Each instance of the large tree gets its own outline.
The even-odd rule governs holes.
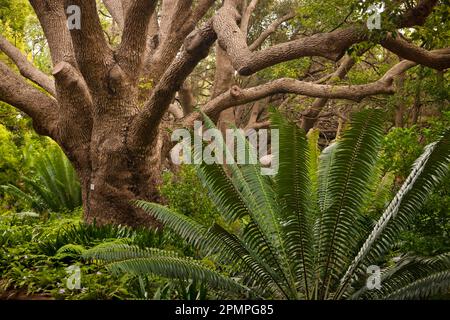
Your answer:
[[[120,34],[120,42],[116,45],[109,40],[102,25],[97,2],[93,0],[30,0],[44,32],[50,51],[53,70],[51,77],[33,66],[22,52],[0,35],[0,49],[16,65],[21,75],[0,61],[0,99],[31,116],[36,131],[53,139],[60,145],[74,165],[82,184],[85,220],[102,224],[111,222],[135,226],[152,224],[151,217],[130,204],[131,199],[158,200],[157,186],[160,180],[161,167],[170,147],[168,132],[177,126],[190,126],[200,114],[193,108],[199,100],[187,79],[205,61],[216,63],[214,82],[206,103],[201,105],[202,110],[213,119],[222,123],[236,120],[233,108],[273,96],[288,93],[318,98],[306,112],[302,127],[311,129],[327,99],[344,99],[359,101],[367,96],[395,93],[395,78],[417,64],[442,71],[450,66],[450,48],[427,48],[417,45],[395,30],[422,26],[436,7],[443,4],[436,0],[408,1],[393,1],[384,14],[396,18],[389,21],[390,30],[374,34],[362,19],[349,22],[347,18],[332,31],[314,30],[299,32],[302,26],[293,31],[290,37],[267,44],[267,39],[287,21],[295,17],[302,22],[301,5],[297,12],[288,11],[278,15],[268,14],[266,28],[250,27],[253,14],[263,14],[268,2],[229,0],[217,4],[214,0],[161,0],[104,0],[103,4],[114,20],[115,32]],[[402,59],[376,81],[357,85],[335,85],[336,80],[342,79],[355,63],[355,58],[347,54],[349,48],[369,41],[397,55]],[[239,86],[235,81],[236,75],[247,77],[281,63],[307,57],[314,57],[339,62],[338,68],[323,80],[281,78],[254,85]],[[71,4],[81,8],[81,29],[68,29],[66,11]],[[251,118],[256,121],[258,108],[256,103]],[[361,10],[353,6],[351,13],[361,15]],[[168,111],[177,121],[166,121]],[[182,108],[176,107],[175,96]]]

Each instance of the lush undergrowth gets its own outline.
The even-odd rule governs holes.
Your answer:
[[[156,277],[146,278],[112,274],[99,265],[89,263],[81,258],[82,251],[102,243],[118,242],[136,245],[143,247],[154,247],[165,248],[183,253],[192,253],[190,247],[184,245],[169,232],[162,232],[143,230],[131,230],[125,227],[85,225],[81,220],[80,210],[62,215],[51,214],[47,219],[31,213],[10,213],[0,216],[0,298],[66,299],[181,299],[206,298],[206,291],[195,284],[170,282]],[[79,266],[81,271],[80,288],[71,290],[66,286],[70,274],[65,270],[71,266]]]
[[[197,252],[169,230],[160,231],[134,230],[119,226],[103,226],[87,225],[82,222],[82,209],[62,213],[55,213],[48,210],[36,213],[28,203],[21,203],[19,199],[11,209],[0,214],[0,299],[16,298],[49,299],[202,299],[212,298],[211,294],[200,284],[191,282],[173,281],[153,276],[141,277],[119,274],[112,274],[102,266],[83,260],[81,255],[86,250],[102,243],[118,242],[143,247],[153,247],[170,250],[185,255],[196,256]],[[172,208],[203,222],[207,222],[215,216],[214,209],[208,198],[202,197],[206,193],[194,171],[185,166],[178,175],[165,174],[165,182],[161,192]],[[66,270],[70,266],[80,266],[81,279],[80,288],[71,290],[66,286],[70,275]],[[20,207],[27,211],[20,212]]]

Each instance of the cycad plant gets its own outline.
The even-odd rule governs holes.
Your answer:
[[[450,253],[431,258],[423,258],[406,256],[394,262],[387,258],[402,231],[406,229],[430,192],[448,172],[450,160],[450,131],[446,132],[439,141],[427,146],[412,168],[410,175],[376,221],[371,221],[367,214],[376,194],[377,175],[376,164],[383,132],[382,112],[375,110],[366,110],[353,116],[351,124],[340,139],[325,149],[317,159],[314,155],[318,150],[298,127],[275,114],[272,121],[280,136],[279,173],[273,178],[261,175],[259,165],[199,165],[198,171],[225,222],[242,224],[239,232],[231,233],[225,225],[204,226],[189,218],[158,204],[138,201],[138,205],[199,249],[208,259],[216,262],[215,267],[202,261],[180,256],[174,253],[155,249],[142,249],[125,245],[100,246],[88,251],[85,258],[106,262],[112,270],[139,274],[157,274],[169,278],[202,281],[215,289],[250,297],[284,299],[394,299],[426,297],[441,292],[448,292],[450,285]]]
[[[52,145],[47,148],[45,153],[38,156],[35,160],[31,169],[33,174],[29,177],[23,177],[23,186],[17,186],[10,184],[1,187],[3,190],[13,196],[28,207],[39,212],[48,211],[54,212],[71,211],[82,205],[81,198],[81,191],[80,184],[75,171],[72,165],[63,152],[57,145]]]

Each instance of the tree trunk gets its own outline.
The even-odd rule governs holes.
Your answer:
[[[161,173],[159,165],[152,166],[136,163],[140,157],[134,155],[128,156],[126,146],[120,142],[118,144],[115,138],[110,139],[106,138],[106,143],[112,142],[114,145],[106,146],[99,152],[91,151],[90,156],[91,157],[92,169],[87,176],[82,176],[83,204],[84,208],[85,220],[89,223],[95,222],[100,225],[111,223],[132,226],[130,227],[149,226],[154,226],[155,220],[149,215],[134,206],[130,201],[138,199],[159,202],[160,198],[158,191],[158,186],[161,181]]]
[[[81,182],[84,214],[85,222],[101,225],[112,223],[134,227],[144,226],[148,227],[155,226],[155,220],[148,214],[132,205],[132,200],[141,199],[149,201],[160,202],[158,187],[161,181],[161,144],[159,138],[154,145],[143,150],[133,150],[129,148],[128,133],[129,124],[136,110],[133,104],[135,95],[128,94],[118,97],[102,99],[101,105],[95,108],[105,111],[93,124],[89,147],[80,148],[79,144],[71,144],[75,148],[64,148],[69,158],[73,162]]]

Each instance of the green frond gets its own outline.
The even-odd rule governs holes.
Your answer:
[[[218,207],[219,211],[226,221],[231,222],[243,217],[251,215],[250,210],[245,201],[225,171],[222,166],[213,164],[209,165],[203,164],[197,167],[197,171],[198,175],[208,190],[216,206]]]
[[[244,283],[249,284],[253,283],[260,291],[274,293],[278,289],[282,292],[286,291],[281,286],[283,281],[270,265],[268,265],[260,255],[260,252],[256,251],[256,252],[244,242],[240,240],[237,236],[230,233],[219,225],[215,223],[209,232],[212,236],[208,239],[211,241],[211,245],[222,249],[218,252],[220,255],[220,260],[233,264],[237,270],[241,270],[246,276],[243,280]]]
[[[43,210],[45,206],[42,201],[42,199],[31,193],[28,193],[23,191],[17,187],[11,184],[7,185],[0,186],[0,188],[5,191],[4,192],[9,194],[17,199],[19,199],[25,203],[26,203],[32,208],[34,208],[38,210]]]
[[[277,257],[279,267],[285,278],[289,288],[291,298],[297,298],[296,287],[296,278],[294,269],[291,263],[291,258],[285,244],[285,232],[282,226],[282,215],[280,206],[274,189],[269,177],[262,175],[260,165],[247,164],[242,166],[241,170],[244,178],[248,185],[249,189],[254,198],[257,207],[252,212],[252,219],[259,228],[261,235],[264,235],[266,242],[270,247],[271,252],[278,252]],[[238,134],[238,141],[240,138],[242,145],[246,146],[246,151],[250,156],[250,163],[259,161],[253,158],[252,152],[247,152],[249,145],[242,134]]]
[[[83,252],[83,258],[89,260],[100,262],[104,262],[108,263],[122,261],[130,259],[150,257],[160,255],[175,257],[180,256],[175,252],[152,248],[141,248],[137,246],[124,243],[117,243],[105,242]]]
[[[24,188],[22,192],[18,192],[18,188],[8,188],[11,194],[37,210],[42,211],[46,209],[54,212],[71,211],[82,205],[81,196],[81,188],[77,177],[75,171],[70,162],[59,147],[55,145],[50,147],[47,153],[37,157],[33,165],[34,173],[34,177],[23,177],[24,184]]]
[[[400,300],[423,299],[438,294],[444,294],[449,292],[450,288],[450,269],[445,271],[437,272],[429,275],[423,278],[417,280],[403,287],[388,295],[382,297],[383,299],[396,300]]]
[[[439,293],[447,293],[450,289],[449,275],[450,269],[450,252],[431,257],[406,257],[401,261],[391,270],[383,271],[382,280],[383,286],[380,291],[382,297],[390,299],[407,299],[426,298]]]
[[[106,262],[108,267],[112,272],[119,273],[128,273],[136,275],[142,275],[155,274],[166,278],[189,281],[190,280],[202,282],[215,289],[240,293],[246,293],[248,289],[232,278],[227,277],[212,269],[202,263],[191,258],[182,257],[173,252],[155,249],[141,249],[135,246],[119,245],[103,245],[86,251],[83,255],[86,259],[90,259],[99,262]]]
[[[427,257],[407,256],[403,257],[392,266],[387,267],[382,271],[381,278],[381,288],[376,290],[368,290],[365,286],[351,295],[351,299],[405,299],[428,298],[432,295],[449,292],[450,286],[445,278],[440,277],[450,270],[450,252],[449,252],[432,257]],[[435,278],[439,278],[440,282]]]
[[[206,244],[205,239],[207,228],[190,218],[182,214],[176,212],[166,207],[159,204],[147,202],[138,199],[134,204],[145,211],[150,214],[165,225],[174,231],[185,240],[195,246],[200,248]]]
[[[310,213],[311,201],[311,183],[308,164],[310,163],[309,148],[304,131],[298,128],[296,124],[285,121],[280,115],[274,115],[271,121],[275,123],[275,128],[279,130],[280,147],[282,151],[279,156],[279,170],[276,179],[276,185],[278,198],[281,205],[283,223],[285,235],[283,241],[295,269],[297,279],[301,283],[307,299],[310,295],[309,291],[311,286],[310,282],[313,269],[313,261],[312,218]]]
[[[329,169],[329,176],[325,192],[328,199],[323,207],[325,211],[321,215],[320,220],[321,226],[319,258],[324,281],[321,290],[321,296],[325,298],[335,284],[334,283],[345,270],[356,252],[363,230],[363,226],[360,220],[362,204],[369,193],[369,183],[374,167],[382,137],[382,113],[378,110],[366,110],[353,116],[350,127],[344,134],[342,139],[338,141],[331,165]]]
[[[241,194],[249,210],[250,217],[258,231],[259,238],[264,244],[268,246],[267,254],[270,255],[269,260],[275,262],[279,271],[283,273],[290,289],[290,296],[295,298],[295,279],[294,274],[289,262],[289,257],[283,245],[283,239],[282,230],[279,218],[280,218],[279,206],[277,202],[271,181],[269,177],[261,175],[261,167],[257,164],[247,164],[239,167],[236,163],[227,163],[223,166],[230,171],[231,179],[235,187]],[[240,130],[236,130],[238,144],[242,149],[238,148],[237,152],[245,154],[248,158],[249,163],[259,163],[254,152],[250,152],[250,145],[245,136]],[[215,142],[224,149],[226,153],[230,153],[223,140],[219,137]],[[206,125],[209,129],[214,126],[210,119],[204,116]]]
[[[308,165],[309,171],[309,175],[311,182],[311,202],[314,207],[317,201],[318,187],[319,158],[320,156],[320,150],[318,145],[319,141],[320,129],[311,129],[307,134],[307,138],[309,154],[309,160]]]
[[[414,164],[411,172],[394,198],[384,212],[378,221],[375,227],[359,251],[342,280],[342,288],[346,287],[351,278],[355,273],[360,265],[368,265],[376,262],[393,244],[400,233],[407,228],[414,216],[423,204],[430,193],[448,173],[450,161],[450,131],[448,131],[438,142],[428,145],[422,155],[418,158]]]
[[[255,253],[251,259],[249,252],[246,253],[249,257],[245,259],[240,255],[244,249],[243,244],[230,235],[227,238],[225,229],[221,231],[217,225],[209,230],[200,224],[185,216],[177,213],[158,204],[150,203],[143,201],[135,201],[136,205],[152,215],[187,241],[201,249],[207,254],[218,254],[223,259],[229,259],[229,262],[238,263],[251,264],[251,268],[246,268],[260,274],[261,268],[258,264],[268,263],[261,260]],[[272,262],[273,254],[268,257],[262,256]],[[230,246],[232,239],[234,242],[234,246]],[[255,259],[260,261],[255,263]]]
[[[331,179],[330,174],[330,169],[331,171],[333,160],[334,162],[335,153],[338,144],[335,142],[325,148],[322,152],[319,157],[318,176],[318,200],[320,212],[324,212],[331,204],[331,195],[328,191]]]

